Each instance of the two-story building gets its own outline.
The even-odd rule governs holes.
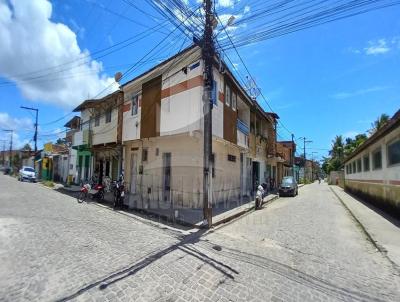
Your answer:
[[[278,168],[278,184],[281,183],[282,178],[285,176],[295,176],[294,165],[295,161],[294,156],[296,149],[296,144],[292,141],[280,141],[278,142],[277,143],[277,155],[281,160],[279,161]]]
[[[145,208],[175,205],[174,206],[201,208],[203,197],[203,74],[204,66],[199,46],[192,46],[122,85],[124,95],[122,140],[123,144],[125,178],[130,193],[127,202],[132,207]],[[274,151],[268,158],[270,146],[276,139],[275,129],[277,115],[264,112],[258,104],[250,97],[223,63],[216,60],[213,73],[214,77],[212,120],[212,146],[213,152],[212,185],[213,202],[218,203],[247,198],[252,194],[255,182],[264,182],[267,176],[267,165],[275,166],[269,170],[276,172],[276,156]]]
[[[100,183],[105,176],[115,180],[122,171],[122,148],[121,144],[122,134],[122,112],[123,94],[120,89],[102,98],[87,100],[74,109],[74,112],[81,112],[80,127],[79,131],[74,133],[73,146],[77,151],[77,179],[80,181],[90,179],[93,175]]]

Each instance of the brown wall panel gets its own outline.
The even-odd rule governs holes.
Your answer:
[[[236,127],[237,119],[237,111],[235,111],[224,103],[224,109],[223,118],[224,124],[223,131],[224,139],[235,144],[237,143],[237,125]]]
[[[162,78],[160,76],[147,82],[142,85],[142,100],[141,117],[140,138],[146,138],[159,136],[160,132],[160,117],[161,95],[161,82]]]

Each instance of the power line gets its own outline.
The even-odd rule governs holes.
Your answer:
[[[254,83],[256,83],[248,68],[238,51],[229,34],[226,29],[226,27],[222,27],[225,32],[237,55],[241,62],[245,68],[248,74],[251,78]],[[263,94],[261,90],[260,89],[260,94],[262,97],[262,98],[272,113],[275,113],[266,98]],[[280,123],[283,128],[290,134],[294,134],[279,120],[278,119],[278,123]],[[221,21],[218,15],[216,15],[219,21],[220,23]]]

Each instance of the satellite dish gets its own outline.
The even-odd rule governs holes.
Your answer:
[[[115,81],[118,82],[121,80],[122,76],[123,76],[121,72],[117,72],[114,76]]]

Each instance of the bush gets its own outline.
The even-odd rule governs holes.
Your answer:
[[[311,181],[307,179],[301,178],[299,180],[299,184],[311,184]]]

